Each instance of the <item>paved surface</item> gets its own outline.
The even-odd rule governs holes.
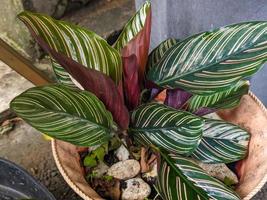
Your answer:
[[[257,193],[252,199],[253,200],[266,200],[267,198],[267,184],[263,185],[265,186],[260,190],[261,191]]]
[[[16,95],[29,88],[33,86],[31,83],[26,80],[21,76],[12,70],[6,65],[0,61],[0,112],[4,110],[9,107],[9,103]]]

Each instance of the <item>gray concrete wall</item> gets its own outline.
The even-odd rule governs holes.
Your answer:
[[[152,24],[152,34],[151,47],[153,48],[161,41],[169,37],[173,37],[182,39],[196,33],[209,30],[218,27],[230,24],[244,21],[261,20],[267,20],[267,0],[152,0],[152,9],[153,13]],[[266,90],[267,86],[267,67],[266,67],[256,74],[251,80],[251,89],[267,106],[267,94]],[[136,0],[136,6],[137,8],[146,0]]]
[[[153,25],[152,34],[152,47],[153,47],[166,38],[173,37],[182,39],[188,36],[196,33],[210,30],[214,28],[238,22],[256,20],[267,20],[267,0],[152,0],[152,8],[153,14],[152,27]],[[146,0],[136,0],[136,6],[137,8]]]
[[[23,11],[23,6],[21,0],[3,0],[1,1],[0,12],[0,37],[21,53],[30,55],[33,54],[32,48],[31,38],[29,33],[25,26],[17,19],[16,15],[22,11]]]

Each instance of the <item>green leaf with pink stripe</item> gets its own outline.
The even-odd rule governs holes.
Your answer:
[[[147,76],[148,79],[161,87],[172,89],[180,88],[195,94],[204,95],[208,95],[225,90],[232,86],[240,80],[244,78],[252,75],[259,70],[267,58],[267,22],[263,21],[259,21],[257,22],[247,22],[231,25],[214,30],[210,32],[205,32],[194,35],[176,44],[166,51],[164,55],[157,65],[148,71]]]
[[[51,137],[65,141],[80,146],[92,146],[102,144],[108,141],[112,137],[111,134],[117,128],[113,120],[111,113],[107,111],[103,103],[92,93],[85,91],[73,90],[68,87],[63,86],[59,84],[54,84],[54,85],[35,87],[24,92],[12,100],[10,104],[11,109],[15,111],[17,115],[39,131],[48,135]]]
[[[131,117],[131,121],[130,132],[137,141],[146,145],[155,146],[160,149],[179,154],[190,155],[197,147],[202,137],[202,129],[204,121],[199,117],[187,112],[181,111],[175,109],[162,104],[155,103],[151,103],[142,105],[132,112]]]
[[[93,32],[84,28],[77,26],[73,24],[58,20],[56,20],[48,16],[30,12],[26,11],[19,14],[19,18],[23,21],[30,31],[35,33],[37,36],[41,37],[45,42],[49,44],[50,48],[55,50],[66,55],[76,61],[85,66],[99,71],[109,76],[117,83],[121,80],[122,76],[122,63],[120,55],[118,51],[112,47],[102,38]],[[69,86],[74,87],[75,85],[72,81],[70,76],[56,61],[52,59],[52,64],[56,75],[59,82]]]

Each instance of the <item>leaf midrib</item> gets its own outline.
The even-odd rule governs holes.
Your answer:
[[[73,117],[83,120],[82,121],[88,122],[87,123],[89,122],[100,127],[101,128],[105,129],[107,131],[111,131],[111,128],[109,128],[95,122],[93,122],[87,119],[80,116],[72,115],[69,113],[57,110],[48,109],[40,106],[33,106],[31,107],[36,108],[44,111],[51,112],[52,112],[63,115],[64,117],[64,115],[70,118],[74,118]],[[20,115],[19,113],[16,114]]]
[[[178,128],[182,128],[181,127],[175,126],[173,127],[169,127],[155,128],[145,127],[147,128],[129,128],[129,131],[139,132],[142,131],[140,132],[149,131],[153,131],[164,130],[168,130],[175,129],[175,132]],[[201,130],[201,129],[202,128],[198,129]]]
[[[241,141],[248,141],[249,139],[249,138],[246,140],[242,140],[232,139],[234,140],[222,138],[211,137],[205,136],[203,133],[203,139],[207,138],[208,139],[218,140],[222,141],[220,140],[224,141],[235,142],[237,143]],[[204,134],[204,131],[203,132]]]
[[[225,96],[221,98],[216,102],[212,105],[206,106],[200,106],[193,111],[197,111],[195,110],[202,108],[211,108],[208,106],[211,106],[216,109],[222,108],[228,104],[235,100],[239,97],[243,95],[248,93],[249,88],[249,84],[247,84],[247,81],[244,81],[244,84],[238,88],[239,89],[236,93],[233,91],[230,92],[230,96]],[[192,103],[194,96],[189,101],[189,108],[191,104],[192,106]],[[232,90],[236,89],[236,88],[237,87],[233,86]],[[197,97],[202,95],[198,95],[194,97],[197,98]],[[227,90],[223,91],[221,92],[227,92]],[[232,96],[231,93],[234,93]],[[202,97],[198,97],[200,98]]]

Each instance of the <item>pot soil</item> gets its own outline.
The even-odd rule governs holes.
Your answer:
[[[260,190],[267,181],[267,146],[265,142],[267,138],[267,111],[263,104],[250,92],[248,95],[243,96],[239,106],[233,109],[224,110],[217,113],[224,120],[235,124],[247,130],[251,134],[251,138],[249,144],[248,157],[237,163],[238,169],[239,183],[235,190],[243,200],[249,200]],[[71,144],[57,140],[53,140],[52,145],[53,155],[58,168],[65,180],[73,190],[85,200],[98,200],[102,199],[90,186],[84,178],[84,171],[80,164],[80,156],[77,150],[77,147]]]

